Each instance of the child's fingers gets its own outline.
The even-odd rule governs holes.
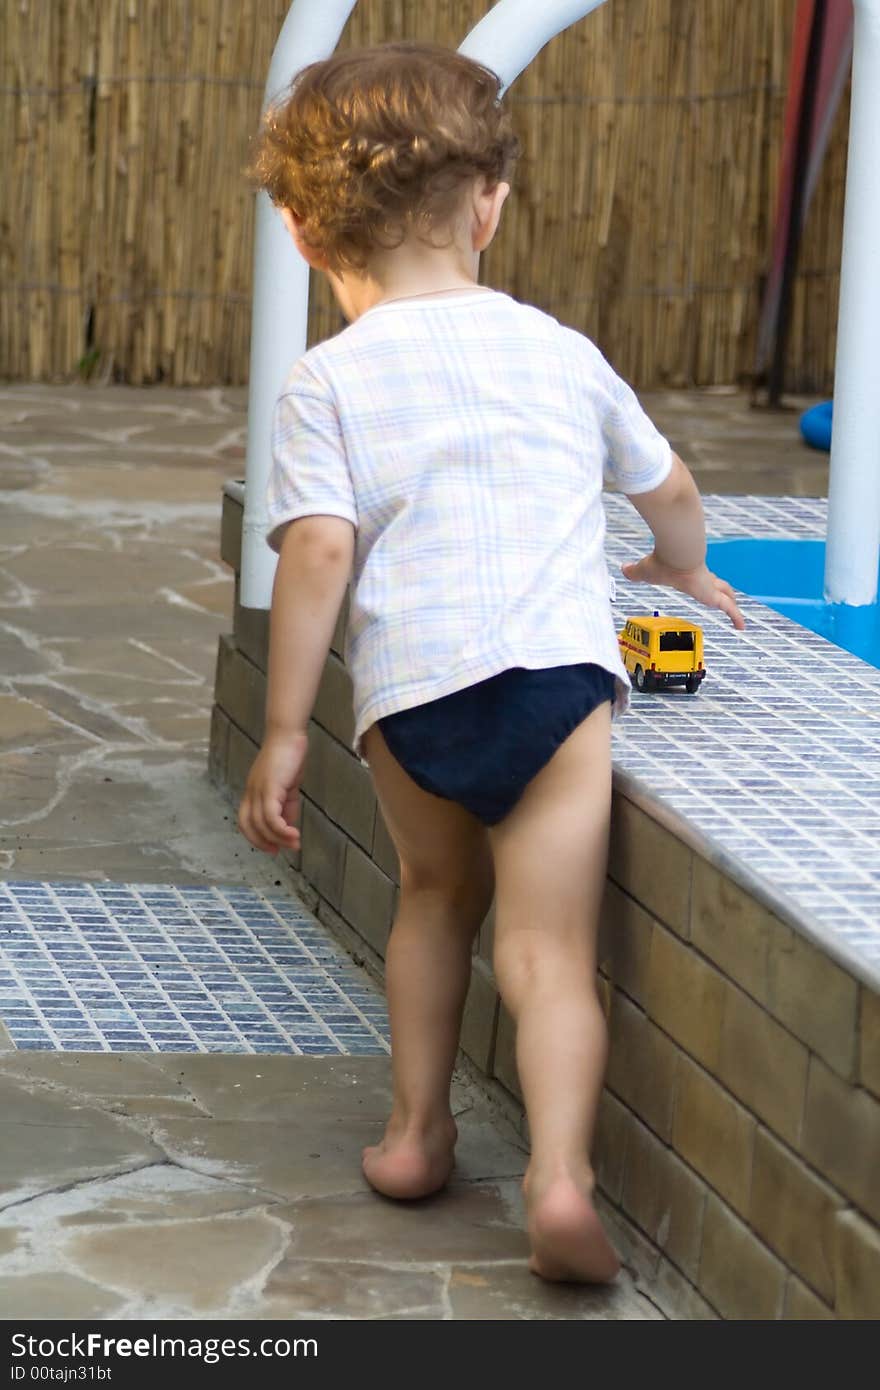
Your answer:
[[[286,842],[285,832],[287,828],[279,815],[277,798],[259,792],[252,798],[251,809],[251,822],[256,832],[262,840],[269,843],[276,849]]]
[[[279,847],[293,847],[299,842],[299,833],[295,826],[291,825],[287,816],[287,801],[281,802],[285,794],[274,791],[264,794],[260,808],[259,824],[262,832]]]
[[[250,843],[256,848],[261,851],[275,856],[279,850],[279,846],[272,842],[264,839],[258,835],[255,834],[250,837]]]
[[[707,575],[715,589],[723,593],[735,601],[736,601],[736,595],[735,591],[729,583],[710,571],[707,571]]]
[[[737,630],[745,630],[745,620],[738,606],[732,593],[728,594],[725,590],[720,590],[716,599],[717,607],[727,615]]]
[[[650,582],[652,577],[654,562],[652,557],[646,556],[640,560],[621,564],[621,570],[625,578],[631,582]]]
[[[240,805],[238,817],[238,825],[239,829],[249,843],[259,850],[273,854],[277,852],[278,846],[268,839],[257,827],[253,812],[253,805],[249,798],[245,798]]]
[[[638,561],[622,563],[620,568],[625,578],[632,582],[644,582],[672,587],[711,607],[715,607],[727,614],[736,630],[745,629],[745,620],[736,602],[735,592],[730,584],[705,570],[685,576],[665,569],[658,565],[654,555],[648,555]]]
[[[728,615],[736,628],[741,631],[745,626],[745,620],[737,603],[735,590],[729,583],[712,573],[711,577],[717,594],[717,606]]]

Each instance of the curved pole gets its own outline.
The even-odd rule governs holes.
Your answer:
[[[506,90],[552,38],[602,4],[606,0],[544,0],[543,4],[532,0],[499,0],[486,16],[476,24],[459,47],[459,52],[488,66],[500,76]]]
[[[826,599],[860,607],[876,600],[880,559],[880,253],[880,180],[878,176],[877,147],[880,124],[880,0],[855,0],[855,17],[851,107],[834,389],[834,411],[829,486],[825,581]]]
[[[244,607],[268,609],[270,605],[276,558],[266,543],[266,494],[271,463],[271,431],[274,406],[289,368],[306,349],[309,275],[307,264],[297,253],[276,209],[262,190],[256,200],[254,260],[254,277],[249,380],[245,505],[243,529],[240,601]],[[274,49],[265,89],[264,109],[307,64],[330,56],[357,0],[293,0]]]
[[[240,601],[247,608],[269,608],[276,560],[265,541],[267,521],[265,497],[271,461],[271,425],[274,405],[290,365],[305,350],[308,301],[308,268],[296,252],[267,196],[261,192],[257,199],[254,259],[254,286],[248,410],[247,458]],[[571,24],[599,6],[605,0],[546,0],[538,7],[533,0],[500,0],[459,46],[462,53],[493,68],[507,88],[547,42]],[[330,55],[357,0],[294,0],[276,45],[266,83],[266,103],[306,64]]]

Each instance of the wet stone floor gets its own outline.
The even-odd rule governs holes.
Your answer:
[[[423,1202],[395,1205],[368,1190],[356,1161],[363,1144],[376,1139],[389,1102],[387,1062],[377,1058],[84,1055],[24,1052],[7,1054],[0,1069],[0,1304],[5,1318],[142,1319],[420,1318],[425,1319],[648,1319],[661,1316],[624,1272],[612,1289],[594,1290],[546,1285],[528,1273],[520,1199],[523,1149],[463,1081],[456,1086],[455,1105],[461,1137],[456,1175],[446,1192]]]
[[[662,1316],[626,1270],[611,1290],[546,1286],[527,1272],[519,1186],[527,1154],[517,1131],[462,1074],[453,1097],[461,1135],[457,1169],[448,1191],[424,1202],[397,1206],[371,1193],[359,1172],[360,1147],[379,1138],[389,1102],[387,1027],[379,990],[288,892],[269,859],[251,850],[234,830],[234,812],[207,779],[208,726],[218,637],[231,623],[232,579],[218,555],[221,485],[243,471],[245,392],[6,385],[0,389],[0,1303],[3,1318],[72,1319],[194,1318],[653,1319]]]

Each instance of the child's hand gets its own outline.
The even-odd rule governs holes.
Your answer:
[[[744,630],[745,621],[736,603],[733,590],[729,584],[715,575],[703,564],[690,571],[674,570],[657,558],[656,552],[637,561],[621,565],[622,572],[629,581],[673,588],[695,599],[706,607],[718,609],[726,613],[736,630]]]
[[[273,855],[283,848],[297,851],[300,847],[300,832],[294,823],[299,813],[299,786],[307,749],[307,737],[303,732],[286,735],[268,735],[251,769],[239,810],[238,827],[252,845]]]

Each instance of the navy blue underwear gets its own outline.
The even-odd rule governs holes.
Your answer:
[[[417,785],[428,792],[463,805],[486,825],[495,825],[509,813],[528,785],[573,731],[602,703],[615,700],[615,676],[598,665],[586,663],[541,669],[512,668],[479,683],[436,700],[383,717],[378,721],[389,750]]]

